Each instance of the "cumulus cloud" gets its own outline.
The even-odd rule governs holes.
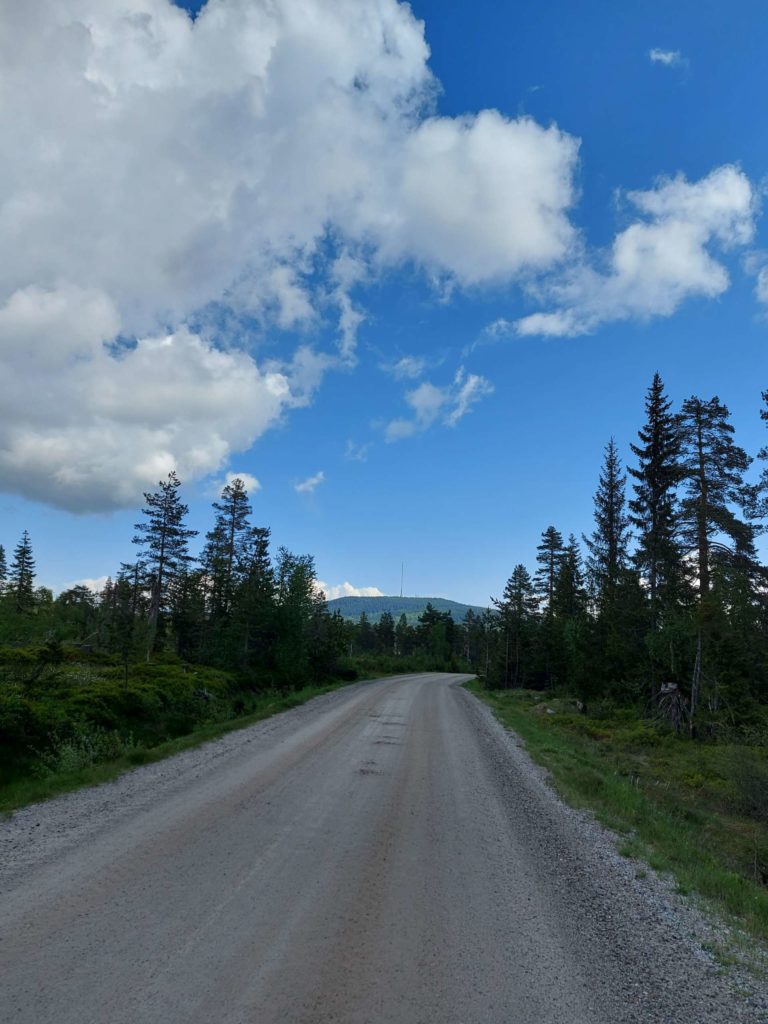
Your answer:
[[[679,50],[668,50],[657,48],[653,48],[648,51],[648,57],[652,63],[658,63],[664,66],[672,67],[687,63]]]
[[[380,597],[385,596],[382,591],[375,587],[355,587],[348,582],[333,586],[330,586],[322,581],[316,581],[316,587],[318,591],[324,594],[327,600],[332,600],[343,597]]]
[[[223,478],[213,483],[209,489],[209,493],[218,497],[224,488],[232,483],[237,479],[241,480],[246,490],[250,494],[254,494],[263,488],[259,480],[250,473],[230,471],[225,474]]]
[[[217,349],[183,326],[171,334],[143,338],[131,345],[105,344],[104,335],[114,342],[114,307],[102,293],[64,286],[48,292],[33,287],[15,292],[0,310],[0,478],[3,488],[70,511],[107,511],[128,505],[175,467],[182,479],[206,476],[224,464],[232,451],[246,448],[290,407],[304,399],[293,394],[288,374],[261,371],[247,352]],[[51,346],[51,336],[61,338],[60,344]]]
[[[462,118],[433,118],[421,124],[406,140],[397,186],[398,201],[372,215],[372,234],[377,238],[381,259],[411,258],[438,273],[448,273],[460,283],[469,285],[506,280],[519,273],[548,267],[566,255],[574,239],[574,231],[565,213],[574,201],[573,172],[578,152],[578,142],[553,126],[545,129],[529,118],[510,120],[495,111],[486,111]]]
[[[210,0],[194,20],[169,0],[30,0],[4,4],[0,26],[3,96],[0,125],[0,302],[3,320],[0,374],[8,401],[0,406],[0,488],[79,512],[129,505],[173,465],[187,479],[216,473],[297,404],[308,402],[329,368],[354,362],[355,338],[366,313],[355,290],[392,264],[416,265],[443,288],[507,281],[549,268],[569,251],[575,235],[568,219],[579,143],[558,129],[484,110],[461,118],[430,117],[435,90],[422,23],[398,0]],[[302,332],[301,349],[257,362],[247,332],[255,320],[261,332]],[[306,337],[332,316],[339,339],[336,352],[315,352]]]
[[[563,282],[556,283],[550,290],[558,309],[533,314],[516,322],[516,330],[520,335],[575,335],[587,333],[603,322],[633,318],[643,319],[671,315],[689,297],[717,298],[729,287],[729,276],[725,266],[712,255],[712,249],[728,250],[745,245],[753,238],[757,196],[748,178],[735,166],[725,165],[696,182],[688,182],[682,175],[662,181],[652,190],[627,193],[627,198],[640,217],[617,235],[604,261],[606,267],[597,269],[585,262],[575,267]]]
[[[318,486],[325,481],[325,475],[323,471],[319,471],[318,473],[307,478],[294,486],[295,491],[300,494],[312,494]]]
[[[406,393],[405,400],[414,414],[408,418],[397,418],[390,421],[385,428],[385,439],[389,442],[405,439],[428,429],[440,420],[445,426],[454,427],[479,400],[493,392],[493,385],[485,378],[475,374],[468,374],[462,366],[449,386],[439,387],[429,382],[424,382],[414,389]]]

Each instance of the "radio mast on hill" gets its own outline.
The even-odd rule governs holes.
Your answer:
[[[401,577],[400,598],[404,597],[403,596],[403,589],[404,567],[404,563],[401,562]]]

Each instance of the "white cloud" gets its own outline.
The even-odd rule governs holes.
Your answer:
[[[464,346],[461,354],[465,358],[470,355],[478,348],[485,345],[493,344],[509,336],[516,334],[516,327],[515,323],[503,317],[500,317],[485,326],[477,337],[471,342]]]
[[[414,259],[437,274],[446,273],[464,286],[508,280],[515,275],[550,266],[567,254],[575,235],[566,214],[574,199],[573,175],[578,153],[578,142],[553,126],[545,129],[529,118],[509,120],[496,111],[488,110],[462,118],[433,118],[422,123],[405,141],[402,165],[397,170],[397,200],[371,213],[371,232],[378,242],[381,259]]]
[[[381,364],[381,369],[389,373],[398,380],[407,379],[416,379],[422,375],[425,371],[427,366],[427,361],[423,357],[413,356],[403,356],[393,364]]]
[[[145,487],[173,466],[187,479],[215,473],[295,405],[308,402],[326,370],[353,362],[356,334],[366,315],[353,291],[389,265],[410,263],[421,268],[443,289],[512,280],[545,269],[566,255],[575,237],[568,219],[579,143],[558,129],[488,111],[460,118],[428,117],[436,90],[422,23],[397,0],[209,0],[195,20],[168,0],[27,0],[3,5],[0,31],[3,89],[0,129],[0,307],[4,320],[0,377],[10,402],[0,405],[0,488],[81,512],[134,504]],[[249,324],[259,321],[261,331],[309,331],[332,315],[337,322],[338,353],[315,353],[308,343],[261,366],[247,348]]]
[[[100,293],[65,286],[47,293],[35,288],[16,291],[0,311],[0,487],[70,511],[106,511],[134,503],[143,490],[151,489],[174,467],[183,480],[205,476],[220,469],[234,451],[245,449],[287,410],[304,399],[294,395],[289,375],[261,370],[247,352],[218,350],[184,327],[169,335],[142,338],[134,346],[107,346],[100,339],[114,329],[109,300]],[[49,346],[52,335],[62,339],[58,346]]]
[[[760,269],[757,275],[756,286],[756,295],[759,302],[768,306],[768,266],[767,266]]]
[[[446,426],[453,427],[482,398],[494,392],[493,386],[486,378],[473,374],[468,374],[462,366],[457,372],[452,383],[445,387],[438,387],[429,382],[424,382],[414,389],[406,393],[405,400],[414,413],[410,418],[399,418],[391,420],[385,428],[385,440],[391,442],[404,439],[428,429],[439,420]]]
[[[262,486],[259,480],[250,473],[230,471],[225,474],[223,478],[213,483],[208,492],[218,498],[225,486],[232,484],[236,479],[240,479],[244,485],[247,492],[251,495],[262,489]]]
[[[658,63],[668,67],[681,65],[688,62],[686,60],[678,50],[666,50],[658,48],[653,48],[648,51],[648,56],[651,62]]]
[[[346,460],[363,462],[367,461],[368,454],[372,446],[372,442],[362,443],[355,442],[349,438],[346,445],[344,456]]]
[[[642,216],[618,234],[605,260],[606,267],[603,272],[583,262],[571,270],[564,281],[551,286],[552,297],[560,308],[553,311],[535,313],[516,322],[516,330],[523,335],[575,335],[587,333],[605,321],[635,318],[641,320],[670,315],[689,297],[716,298],[727,290],[730,282],[726,268],[709,251],[716,247],[727,250],[747,244],[753,236],[757,197],[748,178],[735,166],[725,165],[696,182],[688,182],[682,175],[661,181],[653,190],[627,193],[628,200]]]
[[[485,328],[484,332],[494,339],[506,336],[513,332],[514,328],[514,324],[505,318],[501,317],[496,319]]]
[[[463,367],[457,373],[454,383],[454,387],[451,395],[452,407],[445,418],[446,425],[452,427],[456,425],[463,416],[467,414],[473,406],[484,397],[491,394],[494,389],[490,382],[484,377],[473,374],[467,375]]]
[[[325,594],[326,599],[330,601],[338,598],[351,596],[354,597],[378,597],[385,596],[382,591],[375,587],[355,587],[348,582],[333,586],[330,586],[322,581],[317,581],[316,586],[317,590]]]
[[[302,494],[306,493],[309,494],[313,493],[318,486],[325,481],[325,475],[323,471],[319,471],[315,476],[311,476],[294,486],[295,492]]]
[[[80,586],[85,587],[93,593],[97,595],[103,591],[109,577],[105,575],[97,578],[85,578],[72,581],[65,583],[62,587],[57,589],[57,594]]]

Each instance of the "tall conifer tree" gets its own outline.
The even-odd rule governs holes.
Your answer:
[[[680,456],[681,440],[678,419],[671,410],[671,402],[666,396],[660,375],[656,373],[646,395],[646,422],[639,432],[639,444],[629,446],[638,460],[637,468],[628,468],[634,480],[634,497],[629,503],[631,525],[635,528],[637,543],[634,561],[647,585],[651,608],[652,627],[656,629],[661,605],[675,599],[682,574],[680,546],[676,536],[677,488],[681,475]]]
[[[235,592],[245,570],[250,534],[249,518],[252,509],[244,483],[241,478],[236,478],[223,488],[220,500],[212,503],[216,514],[213,529],[207,533],[202,559],[211,596],[211,615],[214,621],[227,616],[231,610]]]
[[[693,396],[684,402],[681,413],[682,464],[685,492],[680,504],[683,539],[696,552],[699,596],[703,599],[709,594],[711,583],[711,563],[713,548],[723,547],[719,538],[726,538],[732,542],[735,556],[750,558],[754,551],[754,527],[739,516],[734,507],[741,512],[750,498],[743,477],[752,460],[733,440],[734,428],[730,422],[728,409],[716,396],[707,401]]]
[[[514,568],[511,576],[507,582],[501,599],[492,599],[501,621],[503,644],[498,669],[504,688],[524,686],[530,674],[531,627],[536,616],[539,602],[531,575],[523,564],[518,564]],[[554,550],[559,533],[551,527],[543,534],[551,543],[550,547]]]
[[[553,602],[555,616],[561,619],[573,619],[582,615],[586,608],[586,592],[582,556],[576,537],[571,533],[563,551],[555,583]]]
[[[554,526],[550,526],[542,533],[541,542],[537,547],[537,555],[536,559],[539,566],[534,581],[536,592],[545,604],[545,617],[550,618],[553,612],[555,589],[558,572],[564,552],[563,537]]]
[[[189,507],[182,503],[179,493],[181,484],[175,472],[171,470],[166,481],[160,481],[158,492],[144,494],[146,504],[142,511],[147,520],[135,525],[134,543],[145,549],[144,558],[148,576],[147,582],[150,590],[149,621],[151,630],[155,631],[161,614],[168,609],[170,592],[174,584],[179,582],[192,560],[188,551],[188,541],[198,533],[186,527],[184,521]]]
[[[595,529],[590,537],[584,537],[588,550],[587,567],[597,603],[603,606],[613,598],[623,570],[628,560],[629,524],[625,504],[625,493],[626,477],[623,473],[615,440],[611,438],[605,448],[603,465],[594,499]]]
[[[35,563],[28,531],[24,530],[21,538],[14,551],[14,558],[10,568],[9,583],[9,590],[14,599],[16,610],[20,612],[25,612],[31,610],[35,603],[34,593]]]

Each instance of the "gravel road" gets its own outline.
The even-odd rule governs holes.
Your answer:
[[[768,1020],[756,996],[741,996],[690,936],[690,921],[658,882],[638,879],[602,828],[561,804],[516,741],[460,683],[466,676],[429,674],[358,683],[175,758],[136,770],[118,781],[23,810],[0,824],[0,1019],[17,1024],[461,1024],[733,1024]]]

